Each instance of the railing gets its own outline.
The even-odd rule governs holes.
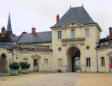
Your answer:
[[[62,42],[66,42],[75,41],[84,41],[86,39],[84,38],[70,38],[66,39],[62,39]]]

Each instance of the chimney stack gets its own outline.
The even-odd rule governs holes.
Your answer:
[[[35,35],[36,31],[36,28],[32,28],[32,35]]]
[[[57,14],[56,19],[56,24],[58,22],[60,18],[59,19],[59,14]]]
[[[15,33],[14,35],[13,33],[12,37],[16,37]]]
[[[28,32],[23,31],[25,32],[22,32],[22,34],[26,34]]]
[[[112,39],[112,27],[110,27],[109,30],[109,37],[111,37]]]
[[[6,31],[5,32],[5,28],[4,26],[1,30],[1,37],[5,37]]]

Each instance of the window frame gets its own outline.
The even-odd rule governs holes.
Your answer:
[[[91,66],[91,61],[90,57],[87,57],[86,60],[86,66],[89,67]]]
[[[60,47],[58,47],[58,51],[61,52],[62,48]]]
[[[62,59],[58,59],[58,67],[62,67],[63,63],[63,60]],[[60,64],[60,62],[61,62],[61,63]]]
[[[101,57],[101,66],[103,66],[104,68],[105,64],[105,57]]]
[[[48,65],[48,59],[44,59],[44,65]]]
[[[62,38],[62,31],[58,31],[58,40],[61,40]]]
[[[86,29],[85,30],[85,37],[90,37],[90,29],[88,28]]]
[[[73,29],[71,29],[71,38],[75,38],[75,30]]]

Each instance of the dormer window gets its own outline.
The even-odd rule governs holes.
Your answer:
[[[75,38],[75,30],[73,28],[71,31],[71,38]]]

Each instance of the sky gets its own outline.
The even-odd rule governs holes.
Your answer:
[[[70,7],[75,7],[82,6],[83,3],[84,8],[88,11],[89,15],[93,18],[93,20],[99,24],[102,30],[101,34],[101,38],[106,37],[108,35],[109,27],[112,26],[112,0],[0,0],[0,28],[4,27],[3,26],[7,27],[8,18],[9,12],[11,16],[11,20],[13,32],[14,33],[17,35],[19,35],[23,32],[25,31],[29,33],[30,32],[32,27],[35,27],[37,32],[45,31],[49,31],[51,30],[50,27],[54,25],[56,22],[56,15],[59,14],[61,18]]]

